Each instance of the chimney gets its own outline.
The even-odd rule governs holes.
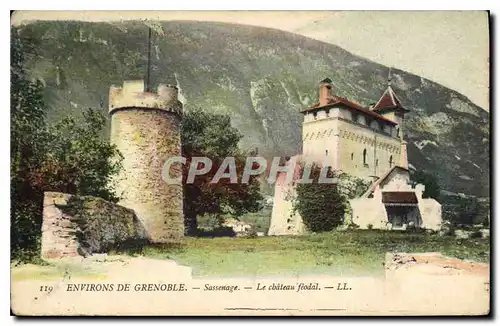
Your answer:
[[[329,78],[325,78],[327,79],[322,80],[319,85],[319,104],[320,106],[324,106],[328,104],[328,102],[329,98],[333,97],[332,90],[332,82]]]

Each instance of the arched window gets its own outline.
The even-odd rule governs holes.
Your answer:
[[[363,151],[363,163],[364,165],[368,164],[366,162],[367,151],[365,148]]]
[[[389,164],[390,168],[392,168],[393,162],[393,156],[391,155],[389,160]]]
[[[328,156],[328,150],[325,150],[325,155]]]

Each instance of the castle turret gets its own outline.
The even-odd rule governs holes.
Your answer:
[[[119,175],[112,182],[118,194],[121,198],[119,204],[134,210],[147,231],[151,241],[157,243],[171,242],[180,239],[184,234],[183,211],[183,196],[182,185],[166,184],[162,178],[162,171],[164,164],[169,157],[181,155],[180,126],[182,115],[182,105],[177,98],[178,91],[175,86],[167,85],[159,85],[157,94],[144,91],[144,81],[125,81],[122,87],[111,86],[109,96],[109,112],[111,116],[111,142],[117,146],[123,156],[123,167]],[[182,176],[182,166],[173,165],[170,170],[171,178]]]
[[[390,68],[388,79],[388,85],[386,89],[377,103],[373,106],[372,110],[377,113],[390,120],[398,124],[398,138],[403,139],[403,134],[404,114],[410,111],[403,107],[402,103],[398,97],[395,93],[391,85],[392,79],[391,72]]]

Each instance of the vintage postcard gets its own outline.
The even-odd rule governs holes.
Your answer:
[[[485,11],[414,12],[366,11],[258,11],[54,12],[16,11],[11,16],[10,71],[11,312],[18,316],[197,316],[373,316],[488,315],[490,311],[490,182],[489,13]]]

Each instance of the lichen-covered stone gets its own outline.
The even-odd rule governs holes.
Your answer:
[[[132,210],[96,197],[88,196],[79,196],[53,192],[46,192],[44,198],[42,234],[42,258],[57,258],[106,252],[113,249],[124,249],[128,247],[147,242],[148,236],[144,228]]]

